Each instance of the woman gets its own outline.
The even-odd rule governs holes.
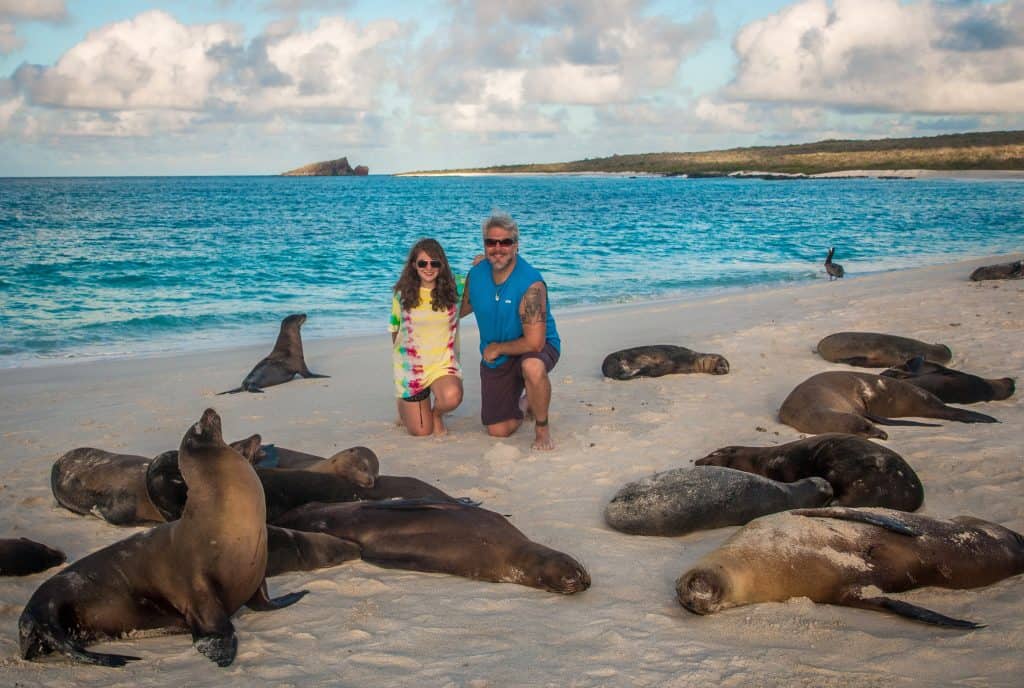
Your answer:
[[[399,416],[409,433],[415,436],[446,434],[443,416],[456,408],[463,399],[462,371],[457,356],[458,317],[465,279],[453,275],[443,248],[435,239],[421,239],[411,249],[400,277],[394,286],[390,324],[393,346],[393,366]]]

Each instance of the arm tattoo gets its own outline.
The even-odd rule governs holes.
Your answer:
[[[543,285],[537,284],[530,287],[526,292],[523,298],[523,307],[521,317],[521,322],[525,325],[545,322],[546,318],[546,300]]]

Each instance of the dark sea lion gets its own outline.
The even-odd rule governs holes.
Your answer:
[[[831,247],[824,262],[824,266],[831,282],[834,279],[843,278],[845,274],[843,266],[832,261],[833,255],[834,257],[835,248]]]
[[[280,526],[299,530],[327,533],[359,544],[363,560],[382,567],[444,573],[493,582],[510,582],[554,592],[569,594],[586,590],[590,585],[590,578],[583,566],[570,556],[532,541],[499,514],[477,507],[459,503],[419,499],[305,505],[280,519]]]
[[[147,473],[152,460],[136,455],[116,454],[99,449],[82,447],[68,452],[56,461],[51,470],[51,489],[58,504],[75,513],[96,516],[112,524],[122,526],[138,526],[166,520],[148,496]],[[251,460],[260,445],[259,434],[233,443],[231,447]],[[177,450],[170,450],[171,455],[177,456]]]
[[[1007,399],[1015,393],[1015,382],[1012,378],[986,379],[970,374],[946,368],[917,356],[901,365],[883,371],[881,375],[905,381],[930,392],[946,403],[955,403],[964,404]]]
[[[975,281],[1006,279],[1024,279],[1024,259],[1012,262],[981,267],[973,271],[970,276],[970,280]]]
[[[277,340],[271,353],[259,362],[244,379],[241,386],[218,394],[231,394],[243,391],[262,393],[262,388],[284,383],[291,380],[297,375],[307,378],[325,378],[331,376],[312,373],[308,368],[304,359],[300,328],[306,320],[306,314],[292,314],[283,319]]]
[[[602,364],[602,372],[605,377],[621,380],[632,379],[638,377],[659,377],[667,374],[682,373],[705,373],[717,375],[729,373],[729,363],[722,355],[699,353],[680,346],[670,345],[647,345],[621,350],[607,355]]]
[[[612,528],[630,534],[672,536],[684,535],[695,531],[744,524],[763,515],[799,507],[824,506],[833,498],[832,489],[824,478],[812,477],[790,483],[779,482],[747,472],[714,466],[704,466],[668,470],[626,485],[617,492],[605,509],[605,520]]]
[[[912,421],[897,421],[892,418],[908,416],[943,419],[969,423],[994,423],[999,421],[991,416],[946,405],[930,392],[900,380],[867,373],[840,371],[831,371],[814,375],[798,385],[786,398],[779,411],[779,420],[803,432],[814,433],[838,432],[885,439],[889,436],[871,422],[890,425],[929,426],[929,424]]]
[[[996,524],[963,515],[948,521],[898,511],[836,507],[800,510],[764,517],[747,525],[676,580],[678,602],[693,613],[704,614],[747,604],[782,601],[803,596],[813,601],[895,613],[917,621],[951,627],[977,628],[974,622],[951,618],[912,604],[878,595],[927,586],[961,589],[981,587],[1024,572],[1024,536]]]
[[[270,577],[294,571],[308,571],[332,566],[348,561],[361,558],[361,550],[356,543],[324,533],[301,531],[267,525],[268,540],[267,545],[268,553],[266,576]]]
[[[696,461],[696,466],[720,466],[754,473],[777,481],[790,482],[814,476],[826,479],[834,490],[832,504],[844,506],[873,506],[909,511],[916,511],[923,503],[923,487],[917,475],[901,456],[890,449],[855,435],[828,433],[775,446],[762,447],[730,446],[719,449]]]
[[[23,576],[43,571],[66,561],[66,555],[61,551],[23,537],[14,539],[0,538],[0,576]]]
[[[953,354],[947,346],[940,344],[929,344],[913,339],[886,334],[863,332],[839,332],[827,336],[818,343],[817,349],[822,358],[828,361],[863,367],[886,367],[900,364],[917,356],[939,363],[949,363]]]
[[[321,473],[331,474],[346,478],[362,488],[372,488],[379,475],[379,460],[375,453],[368,448],[360,446],[348,448],[326,458],[273,445],[261,445],[255,463],[258,468],[298,469]]]
[[[57,651],[77,661],[104,666],[121,666],[136,657],[89,652],[82,645],[147,629],[191,631],[195,648],[220,666],[228,666],[234,659],[238,642],[229,617],[244,604],[258,610],[276,609],[297,601],[305,592],[270,600],[266,593],[267,536],[263,491],[250,462],[223,442],[220,419],[211,408],[186,432],[178,452],[184,478],[193,489],[181,521],[158,525],[82,558],[42,584],[32,596],[19,619],[20,656],[28,660]]]
[[[324,464],[336,469],[338,473],[327,471],[319,472],[306,469],[279,469],[256,467],[256,473],[262,485],[265,496],[268,523],[275,523],[280,516],[302,505],[312,502],[335,502],[384,499],[400,497],[431,497],[436,499],[455,501],[453,497],[415,478],[377,476],[371,487],[364,487],[350,478],[350,466],[354,464],[378,466],[376,454],[365,447],[353,447],[325,460]],[[152,462],[147,473],[147,489],[152,502],[167,521],[178,519],[187,502],[188,489],[181,477],[176,458],[172,453],[165,453]]]

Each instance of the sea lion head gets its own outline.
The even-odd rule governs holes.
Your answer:
[[[221,419],[215,410],[208,408],[204,412],[200,420],[189,428],[184,437],[180,449],[184,452],[194,453],[204,449],[219,448],[225,445],[222,433]]]
[[[695,461],[693,465],[700,466],[716,466],[750,471],[753,466],[751,447],[733,445],[718,449]]]
[[[305,323],[307,316],[304,312],[287,316],[282,322],[282,329],[293,328],[298,329]]]
[[[701,371],[714,375],[728,374],[730,367],[726,358],[717,354],[705,354],[701,359],[699,366]]]
[[[363,488],[373,488],[379,473],[379,461],[377,455],[367,447],[357,446],[345,450],[334,455],[327,460],[333,473],[350,481]]]
[[[254,434],[244,439],[230,443],[230,446],[254,466],[266,457],[266,453],[261,449],[262,440],[260,434]]]
[[[635,361],[631,363],[621,352],[618,352],[607,355],[602,364],[602,372],[605,377],[623,380],[635,377],[638,373],[641,367]]]
[[[562,594],[573,594],[587,590],[591,584],[590,575],[582,565],[569,555],[531,542],[533,546],[522,558],[523,569],[515,572],[515,582]]]
[[[730,578],[721,566],[694,568],[687,572],[677,580],[676,585],[677,599],[683,607],[694,613],[702,615],[710,614],[732,605],[728,603],[730,592]]]

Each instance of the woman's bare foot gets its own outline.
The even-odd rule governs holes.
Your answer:
[[[448,431],[443,419],[443,414],[433,412],[433,436],[442,436],[447,435]]]

